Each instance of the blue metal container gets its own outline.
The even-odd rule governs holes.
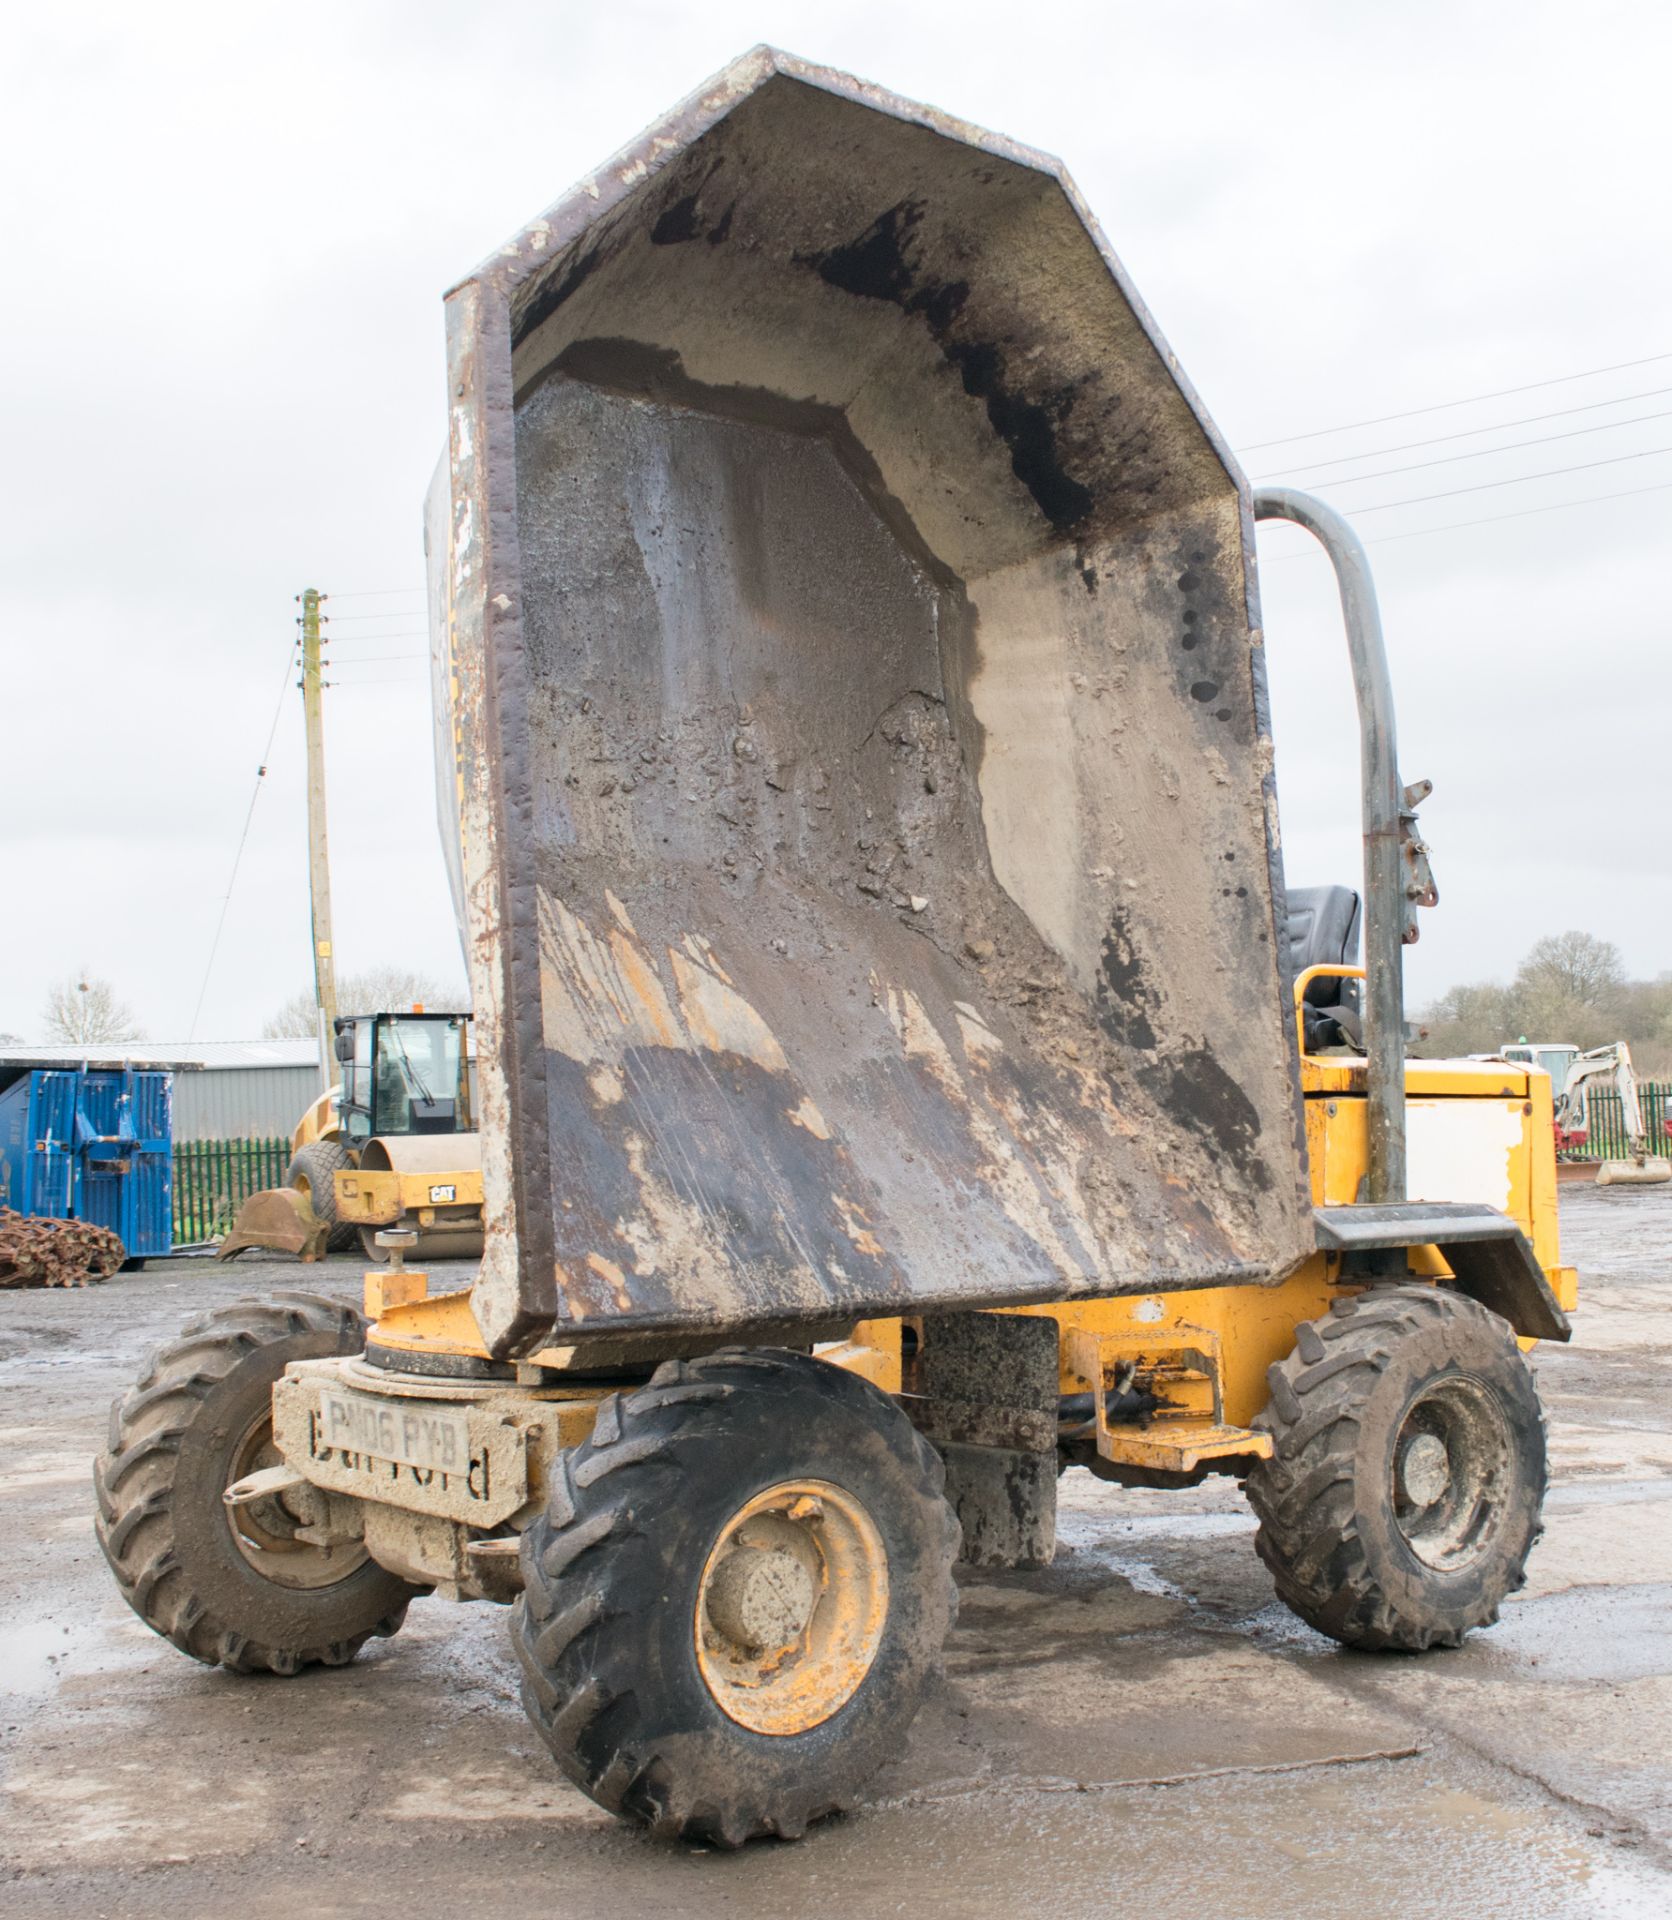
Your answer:
[[[167,1255],[172,1239],[171,1072],[125,1068],[38,1069],[25,1072],[0,1092],[0,1203],[26,1215],[84,1219],[116,1231],[131,1259]]]

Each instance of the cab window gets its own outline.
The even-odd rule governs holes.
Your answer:
[[[378,1021],[373,1111],[374,1131],[382,1135],[457,1131],[460,1124],[460,1069],[465,1020],[404,1018],[398,1016]]]

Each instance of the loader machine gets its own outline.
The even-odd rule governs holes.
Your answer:
[[[434,1259],[476,1258],[482,1251],[480,1157],[472,1110],[470,1016],[414,1010],[340,1017],[335,1023],[334,1050],[343,1078],[310,1105],[292,1134],[292,1154],[283,1187],[249,1195],[216,1252],[224,1260],[252,1247],[294,1252],[309,1260],[361,1243],[368,1258],[380,1259],[375,1236],[387,1228],[414,1232],[422,1255]]]
[[[853,1805],[918,1710],[957,1608],[953,1566],[1049,1563],[1061,1469],[1164,1489],[1227,1473],[1244,1485],[1278,1592],[1304,1620],[1353,1648],[1454,1646],[1521,1583],[1546,1484],[1543,1426],[1525,1346],[1566,1336],[1575,1278],[1559,1257],[1548,1079],[1503,1062],[1405,1062],[1400,955],[1435,890],[1398,764],[1389,677],[1363,549],[1321,502],[1250,488],[1067,175],[1052,159],[828,70],[761,48],[735,63],[493,254],[447,296],[449,452],[426,513],[448,818],[476,1005],[485,1253],[468,1291],[439,1293],[399,1262],[366,1275],[364,1306],[283,1293],[198,1319],[118,1406],[97,1475],[100,1538],[130,1604],[188,1655],[244,1672],[343,1664],[425,1592],[508,1603],[526,1709],[563,1771],[600,1805],[663,1833],[738,1845]],[[1253,551],[1258,517],[1309,527],[1335,562],[1360,705],[1365,965],[1357,965],[1355,892],[1285,890]]]

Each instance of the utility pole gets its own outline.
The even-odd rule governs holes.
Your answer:
[[[304,708],[307,764],[307,803],[312,940],[322,1082],[328,1089],[337,1076],[333,1042],[337,1009],[333,951],[326,811],[321,689],[320,592],[310,587],[301,596],[302,691]]]

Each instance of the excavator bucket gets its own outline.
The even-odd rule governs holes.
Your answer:
[[[1283,956],[1278,840],[1246,484],[1076,191],[1053,159],[765,48],[745,57],[505,245],[449,295],[450,450],[428,513],[434,632],[445,687],[443,813],[459,818],[460,887],[479,1033],[486,1249],[473,1309],[493,1353],[639,1329],[817,1332],[865,1316],[1281,1278],[1314,1248]]]
[[[1672,1162],[1663,1157],[1645,1156],[1642,1160],[1632,1159],[1603,1160],[1599,1166],[1595,1183],[1600,1186],[1650,1186],[1672,1182]]]
[[[316,1216],[306,1196],[297,1189],[284,1187],[259,1191],[244,1200],[229,1233],[220,1241],[215,1257],[226,1261],[245,1249],[257,1248],[296,1254],[309,1263],[325,1257],[330,1228]]]

